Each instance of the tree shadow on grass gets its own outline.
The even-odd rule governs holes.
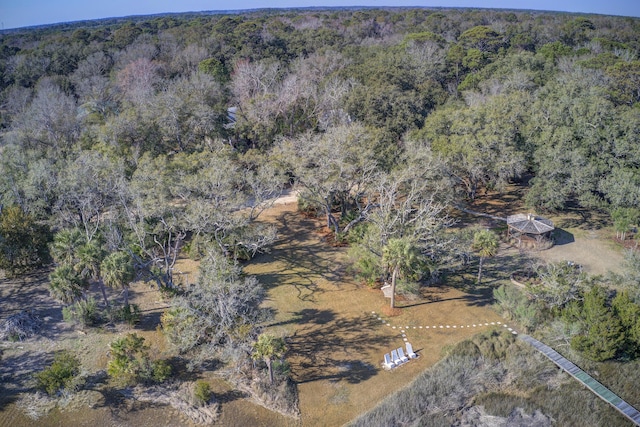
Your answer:
[[[332,310],[303,310],[295,315],[298,322],[301,326],[287,341],[289,349],[288,354],[288,361],[290,362],[294,381],[301,383],[322,380],[344,380],[350,383],[355,384],[365,380],[377,374],[377,368],[369,363],[363,361],[361,355],[372,349],[387,346],[393,338],[388,336],[370,333],[380,324],[370,316],[361,316],[354,318],[337,317]]]
[[[17,400],[19,394],[25,392],[32,391],[35,384],[34,373],[41,371],[53,361],[53,353],[49,352],[40,352],[26,351],[26,352],[10,356],[4,355],[0,363],[0,410],[11,403]]]
[[[56,302],[51,297],[47,286],[50,269],[46,268],[42,268],[32,273],[26,274],[16,278],[0,280],[0,319],[4,319],[23,310],[33,310],[34,314],[41,318],[51,317],[56,320],[62,320],[62,315],[60,304]]]
[[[335,313],[331,310],[322,310],[311,308],[305,309],[292,313],[292,316],[289,320],[271,323],[267,325],[268,327],[281,326],[292,324],[327,324],[335,319]]]
[[[317,284],[318,279],[322,278],[338,286],[343,281],[344,267],[334,258],[340,250],[329,245],[321,240],[316,233],[317,223],[311,220],[300,219],[299,214],[292,212],[286,212],[278,217],[280,238],[269,253],[259,255],[249,262],[253,265],[277,263],[281,266],[278,271],[271,270],[264,273],[256,273],[255,275],[266,288],[285,285],[295,287],[300,299],[307,301],[315,301],[315,297],[318,293],[323,291]]]
[[[147,310],[142,310],[140,322],[136,324],[136,329],[147,331],[155,331],[160,324],[161,317],[165,309],[149,309]]]
[[[557,228],[553,232],[553,237],[554,245],[558,246],[572,243],[576,242],[573,234],[565,230]]]
[[[607,213],[593,209],[584,208],[575,202],[570,202],[565,210],[559,214],[561,218],[555,221],[556,227],[565,228],[576,228],[586,230],[597,230],[607,226],[610,222],[610,217]]]
[[[233,390],[228,390],[222,393],[215,393],[215,398],[216,402],[223,404],[229,403],[231,402],[249,397],[248,394],[241,391],[231,389]]]
[[[465,301],[467,306],[474,306],[481,307],[489,305],[493,303],[492,287],[484,285],[480,286],[472,287],[465,287],[464,290],[466,294],[458,297],[443,298],[442,295],[448,292],[448,287],[430,287],[422,293],[422,299],[418,301],[412,301],[405,303],[398,303],[395,305],[399,308],[406,308],[443,302],[459,300],[460,301]]]

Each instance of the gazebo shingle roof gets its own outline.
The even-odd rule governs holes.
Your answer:
[[[544,234],[553,230],[554,230],[553,222],[545,218],[539,217],[532,214],[517,214],[506,217],[508,226],[522,233],[538,235]]]

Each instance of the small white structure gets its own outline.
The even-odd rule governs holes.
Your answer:
[[[392,289],[391,284],[389,284],[385,282],[384,286],[381,287],[384,297],[389,298],[393,297],[392,296]]]
[[[399,357],[397,351],[398,350],[392,350],[391,355],[391,357],[393,361],[395,366],[399,366],[404,363]]]
[[[385,369],[389,370],[395,367],[395,365],[392,360],[389,354],[388,353],[384,355],[384,359],[383,366]]]
[[[404,352],[402,347],[401,347],[397,349],[398,355],[398,356],[402,362],[403,363],[405,363],[409,361],[409,358],[405,356]]]
[[[417,358],[419,356],[413,351],[412,346],[409,342],[406,342],[406,344],[407,356],[411,359]]]

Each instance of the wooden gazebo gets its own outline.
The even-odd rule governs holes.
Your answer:
[[[543,242],[551,242],[550,236],[554,228],[553,224],[551,220],[529,213],[527,214],[520,214],[512,215],[507,217],[507,224],[508,228],[507,235],[509,239],[514,238],[518,243],[518,247],[522,246],[523,241],[532,242],[535,247],[540,247]]]

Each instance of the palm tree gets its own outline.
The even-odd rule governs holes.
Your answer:
[[[481,284],[483,265],[485,259],[496,255],[499,247],[499,238],[495,233],[488,229],[484,230],[475,231],[472,247],[473,250],[477,252],[480,257],[477,283]]]
[[[75,229],[64,229],[55,234],[53,242],[51,243],[50,250],[52,257],[57,264],[74,264],[77,259],[77,251],[86,241],[85,237],[79,229],[73,228]]]
[[[128,299],[129,283],[135,278],[135,272],[131,256],[127,253],[122,251],[115,252],[107,256],[100,265],[100,270],[102,275],[102,279],[105,285],[114,288],[123,288],[124,292],[125,308],[129,305]]]
[[[78,261],[75,268],[82,278],[86,280],[92,280],[98,282],[107,308],[110,306],[107,297],[104,283],[101,278],[100,266],[102,261],[105,257],[106,253],[98,243],[94,239],[78,248],[77,255]]]
[[[420,253],[418,249],[410,239],[406,238],[391,238],[383,249],[383,254],[382,258],[383,262],[391,273],[392,277],[391,288],[391,308],[395,308],[395,295],[397,280],[402,273],[412,271],[416,265],[420,262]]]
[[[64,304],[70,304],[81,298],[86,287],[86,282],[84,282],[75,270],[69,265],[63,265],[56,268],[49,276],[50,282],[50,292],[53,297]]]
[[[261,359],[266,363],[268,370],[271,385],[273,383],[272,359],[276,358],[279,359],[283,357],[287,350],[286,345],[283,338],[279,338],[268,334],[261,334],[258,338],[257,342],[254,343],[252,357],[255,361]]]

